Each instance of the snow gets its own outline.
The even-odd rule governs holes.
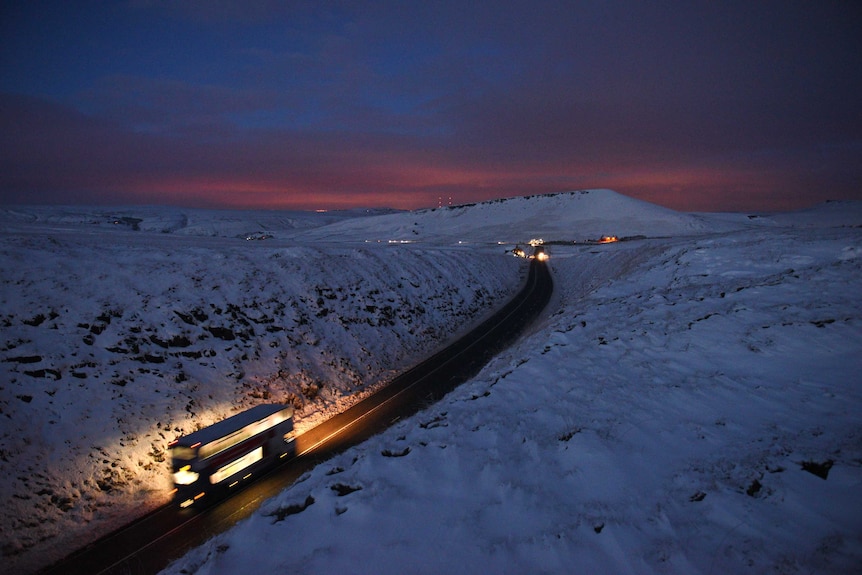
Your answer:
[[[510,241],[513,229],[527,239],[583,241],[607,235],[631,236],[648,234],[685,235],[724,228],[717,220],[707,224],[700,215],[680,213],[660,206],[624,196],[611,190],[584,190],[564,193],[519,197],[458,206],[450,206],[413,212],[409,214],[386,214],[366,219],[350,219],[312,230],[304,237],[325,240],[330,237],[360,237],[368,240],[397,239],[408,241],[487,243]],[[732,223],[729,228],[739,228],[738,224]]]
[[[299,432],[365,396],[395,373],[412,365],[506,301],[519,286],[525,265],[498,249],[479,258],[464,248],[352,243],[326,247],[284,238],[318,224],[320,214],[225,213],[145,208],[82,211],[68,208],[19,208],[1,213],[0,260],[2,268],[0,364],[0,472],[11,479],[0,493],[0,549],[5,563],[24,573],[56,559],[169,499],[170,476],[165,447],[170,440],[261,402],[290,402],[297,408]],[[263,222],[269,239],[246,240]]]
[[[105,229],[104,225],[21,217],[25,209],[4,215],[1,370],[3,472],[18,479],[4,499],[3,554],[21,571],[32,569],[46,549],[78,542],[165,498],[168,468],[152,456],[179,429],[192,430],[266,398],[301,400],[300,425],[310,426],[441,344],[452,322],[464,330],[517,289],[526,267],[503,251],[534,236],[548,238],[556,292],[545,314],[519,342],[439,403],[314,469],[252,516],[174,563],[164,573],[321,572],[362,573],[728,573],[857,572],[862,560],[862,353],[862,300],[862,205],[844,202],[794,214],[679,214],[603,190],[489,202],[468,207],[363,217],[351,214],[325,225],[266,225],[273,238],[253,242],[226,236]],[[581,242],[607,234],[646,238],[597,246]],[[207,327],[230,327],[237,337],[229,342],[213,336]],[[177,221],[168,207],[152,218]],[[380,313],[391,298],[401,313]],[[110,492],[96,485],[108,472]],[[199,358],[184,357],[183,351],[208,351]],[[190,344],[159,347],[156,340]],[[149,353],[167,360],[140,362]],[[40,355],[40,362],[8,361]],[[322,392],[302,394],[317,382]]]

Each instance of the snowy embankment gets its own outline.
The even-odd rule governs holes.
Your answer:
[[[493,361],[482,373],[434,406],[315,469],[250,518],[187,555],[164,572],[169,574],[264,573],[854,573],[862,563],[862,302],[862,214],[858,205],[845,205],[844,220],[856,221],[852,227],[816,227],[808,214],[804,227],[786,227],[769,218],[717,218],[758,224],[744,231],[586,247],[555,247],[551,252],[557,294],[547,317],[522,342]]]
[[[0,297],[0,474],[7,479],[0,495],[0,550],[5,568],[25,573],[54,560],[169,499],[170,471],[165,449],[170,440],[263,401],[295,404],[299,432],[351,403],[398,371],[414,363],[502,303],[518,289],[525,265],[502,253],[476,255],[462,249],[368,244],[322,247],[282,239],[318,222],[320,215],[306,215],[315,222],[279,219],[256,213],[175,212],[170,209],[138,209],[83,213],[55,208],[36,208],[4,213],[0,258],[3,273]],[[268,240],[246,241],[246,233]]]

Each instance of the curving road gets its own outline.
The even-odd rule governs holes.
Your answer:
[[[297,437],[297,455],[230,498],[203,509],[179,509],[174,505],[165,506],[104,537],[46,570],[46,574],[82,574],[113,573],[131,575],[155,573],[186,552],[252,514],[262,502],[278,493],[320,462],[382,431],[398,420],[421,410],[476,374],[497,353],[515,340],[546,306],[552,294],[553,284],[547,263],[533,258],[524,288],[505,306],[461,339],[397,377],[387,386],[333,418]]]

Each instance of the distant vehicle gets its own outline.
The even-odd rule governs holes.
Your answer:
[[[181,437],[169,444],[175,488],[175,499],[182,508],[189,507],[205,497],[211,499],[220,497],[258,473],[282,459],[295,454],[293,407],[277,404],[266,404],[254,407],[200,430]]]
[[[549,256],[542,245],[536,245],[532,257],[540,261],[545,261],[549,259]]]

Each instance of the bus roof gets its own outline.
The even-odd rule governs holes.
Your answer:
[[[285,409],[293,409],[289,406],[280,404],[264,404],[256,406],[197,431],[180,437],[173,445],[188,447],[198,444],[206,444],[229,434],[253,423]]]

